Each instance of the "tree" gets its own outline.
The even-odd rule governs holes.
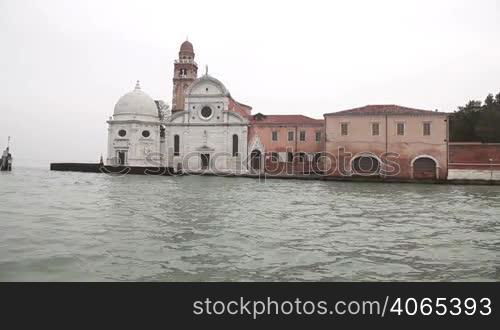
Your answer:
[[[500,92],[495,96],[489,93],[485,100],[484,104],[480,101],[471,100],[463,107],[459,107],[457,111],[450,116],[450,140],[460,142],[500,142]]]
[[[495,98],[494,100],[493,94],[490,93],[486,98],[484,102],[485,102],[485,106],[488,108],[493,107],[494,102],[495,104]]]
[[[454,113],[450,117],[450,141],[478,141],[479,139],[474,129],[476,125],[479,118],[479,112],[482,106],[481,101],[471,100],[464,106],[459,108],[459,111]]]

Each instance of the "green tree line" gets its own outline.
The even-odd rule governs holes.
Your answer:
[[[459,107],[457,111],[450,115],[450,140],[453,142],[495,142],[500,143],[500,92],[495,96],[489,93],[484,102],[473,100],[469,101],[465,106]]]
[[[453,142],[500,142],[500,92],[495,96],[489,93],[484,102],[478,101],[469,101],[464,107],[458,107],[457,111],[450,115],[450,140]]]

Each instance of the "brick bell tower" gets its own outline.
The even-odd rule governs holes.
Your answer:
[[[173,88],[172,107],[172,111],[180,111],[184,110],[185,98],[185,92],[190,85],[197,79],[197,63],[194,61],[195,55],[192,44],[187,40],[182,43],[180,48],[178,60],[175,60],[174,67]]]

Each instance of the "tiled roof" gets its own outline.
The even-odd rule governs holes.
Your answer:
[[[187,40],[182,43],[180,48],[180,52],[193,53],[194,53],[193,47],[192,43]]]
[[[258,112],[258,114],[251,116],[251,124],[268,124],[272,125],[285,124],[294,124],[292,125],[301,124],[322,124],[325,122],[320,119],[315,119],[302,115],[264,115]]]
[[[338,112],[326,113],[325,116],[346,115],[432,115],[436,114],[441,115],[446,113],[441,112],[426,110],[417,109],[405,107],[397,105],[367,105],[367,106],[340,111]]]
[[[252,109],[252,107],[246,104],[244,104],[235,100],[236,99],[232,98],[232,96],[229,96],[230,100],[232,100],[234,103],[247,108]]]

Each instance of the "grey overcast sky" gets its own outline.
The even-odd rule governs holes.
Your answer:
[[[97,161],[100,155],[106,153],[107,129],[106,121],[119,97],[133,88],[137,79],[141,80],[142,89],[154,98],[171,102],[173,63],[181,43],[188,37],[194,46],[200,71],[208,64],[210,74],[220,79],[236,99],[254,107],[254,113],[281,114],[303,114],[318,118],[324,113],[370,104],[392,103],[418,108],[451,111],[471,98],[483,100],[488,92],[500,93],[500,1],[439,1],[346,1],[193,1],[141,1],[0,0],[0,149],[5,147],[7,136],[11,134],[14,160],[18,165],[40,164],[46,166],[52,161]]]

